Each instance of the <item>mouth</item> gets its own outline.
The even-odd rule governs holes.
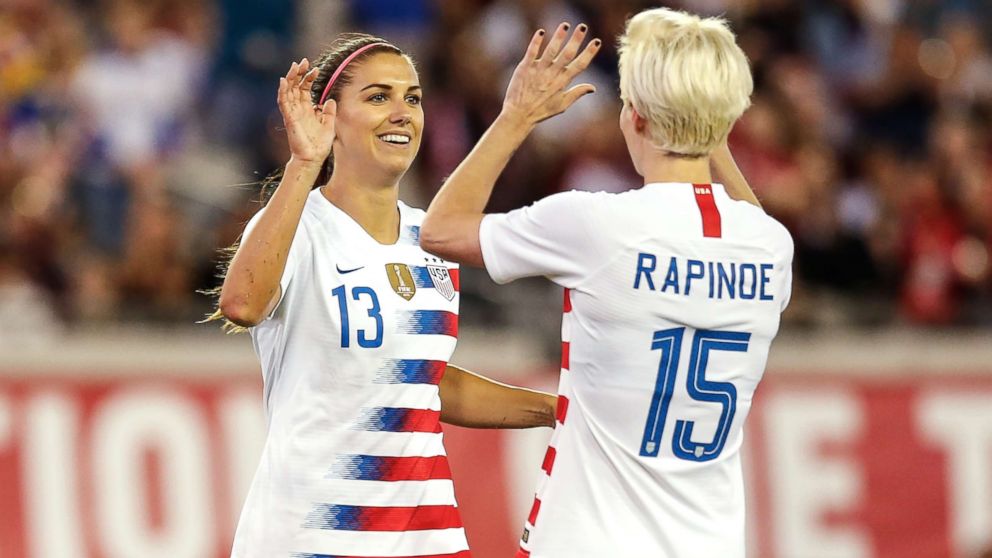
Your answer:
[[[405,132],[392,132],[378,135],[379,140],[392,146],[403,147],[408,146],[411,142],[411,136]]]

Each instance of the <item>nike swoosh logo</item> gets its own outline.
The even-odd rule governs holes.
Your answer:
[[[339,273],[341,274],[345,274],[353,272],[364,268],[366,266],[361,266],[351,269],[342,269],[339,264],[338,266],[336,263],[336,268]]]

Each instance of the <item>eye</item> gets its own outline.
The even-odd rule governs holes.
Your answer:
[[[375,93],[368,97],[368,100],[374,102],[384,102],[388,100],[386,95],[381,92],[377,92],[379,93]]]
[[[409,94],[411,95],[407,95],[406,100],[409,104],[414,105],[419,105],[421,102],[421,98],[419,95],[413,94]]]

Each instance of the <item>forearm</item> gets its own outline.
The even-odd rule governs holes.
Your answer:
[[[294,237],[308,196],[320,169],[319,165],[291,160],[287,165],[282,179],[254,228],[243,238],[226,274],[220,297],[220,308],[226,318],[239,325],[253,326],[263,319],[272,301],[278,296],[280,280],[286,265],[290,248]]]
[[[441,420],[446,423],[470,428],[527,428],[541,426],[554,427],[557,397],[546,393],[499,383],[455,366],[448,365],[440,385],[441,409]]]
[[[725,142],[711,154],[711,162],[718,177],[725,187],[728,194],[732,199],[748,202],[760,208],[761,204],[735,162],[728,146]]]
[[[481,266],[481,253],[477,246],[466,244],[478,242],[477,235],[466,235],[465,230],[477,230],[497,179],[513,155],[534,127],[524,119],[503,113],[494,122],[466,158],[446,180],[430,205],[421,228],[421,244],[424,249],[443,258]]]

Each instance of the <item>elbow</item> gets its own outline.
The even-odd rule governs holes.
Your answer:
[[[222,291],[219,303],[219,308],[222,315],[229,321],[241,327],[253,327],[259,324],[264,318],[264,309],[257,309],[252,307],[247,300],[247,296],[239,296],[230,294],[225,291]]]
[[[424,220],[421,227],[419,240],[421,248],[425,251],[445,259],[450,259],[445,249],[447,244],[444,240],[443,232],[435,222],[434,220],[428,218]]]

